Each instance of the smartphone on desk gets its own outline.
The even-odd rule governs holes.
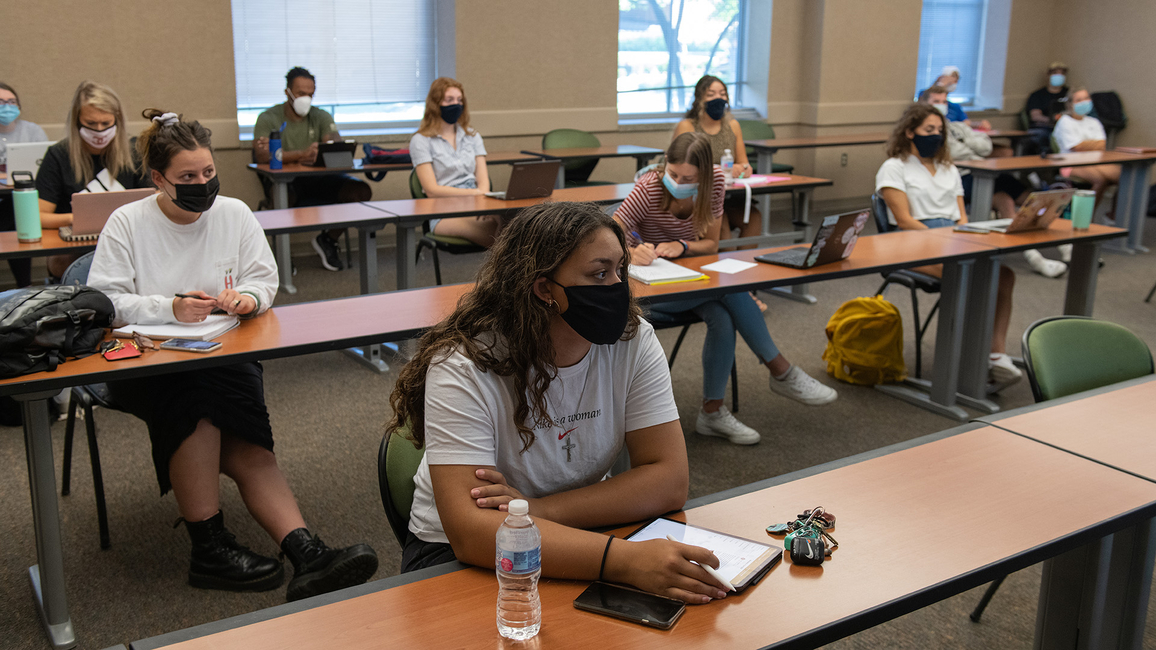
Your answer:
[[[160,344],[161,349],[201,353],[206,353],[214,351],[221,347],[221,343],[217,341],[206,341],[191,339],[184,339],[175,338],[167,340]]]
[[[575,609],[593,612],[661,629],[670,629],[685,611],[686,604],[682,601],[612,584],[595,581],[573,601]]]

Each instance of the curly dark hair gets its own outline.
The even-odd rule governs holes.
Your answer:
[[[526,208],[506,225],[477,274],[475,287],[460,299],[454,311],[420,338],[418,352],[402,369],[390,398],[393,414],[386,426],[389,433],[409,426],[411,440],[419,449],[425,445],[425,399],[426,377],[430,364],[458,351],[483,370],[512,379],[517,401],[513,418],[525,452],[534,442],[533,426],[550,424],[545,394],[557,373],[550,323],[556,311],[536,296],[532,287],[539,278],[550,278],[575,250],[587,242],[603,227],[612,231],[623,249],[624,269],[629,263],[629,251],[622,228],[595,203],[549,202]],[[642,309],[631,298],[628,321],[622,340],[634,338],[640,322]]]
[[[906,159],[912,150],[912,140],[907,135],[907,131],[914,131],[930,116],[934,116],[942,120],[943,130],[943,140],[940,147],[936,152],[933,158],[936,163],[951,165],[952,161],[947,143],[948,131],[947,118],[934,107],[926,103],[913,103],[903,114],[896,125],[886,145],[886,153],[888,157],[893,158]]]
[[[301,77],[303,77],[315,82],[315,77],[311,74],[309,70],[299,66],[290,69],[286,75],[286,87],[291,88],[294,79]]]

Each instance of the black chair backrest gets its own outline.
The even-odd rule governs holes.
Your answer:
[[[896,228],[889,223],[888,216],[888,210],[885,200],[877,193],[871,195],[871,210],[879,233],[891,232]]]

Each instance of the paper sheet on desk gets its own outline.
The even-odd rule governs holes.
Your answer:
[[[726,274],[734,274],[756,267],[756,263],[728,258],[703,266],[699,269],[706,271],[711,271]]]

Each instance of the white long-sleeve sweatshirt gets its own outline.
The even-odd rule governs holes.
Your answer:
[[[238,199],[221,197],[192,224],[180,225],[169,220],[158,207],[158,195],[123,206],[113,213],[102,231],[88,278],[88,285],[108,295],[115,307],[115,325],[174,323],[173,300],[175,294],[201,290],[214,297],[227,288],[250,295],[257,301],[259,314],[271,306],[278,287],[276,262],[261,228],[250,209]]]

